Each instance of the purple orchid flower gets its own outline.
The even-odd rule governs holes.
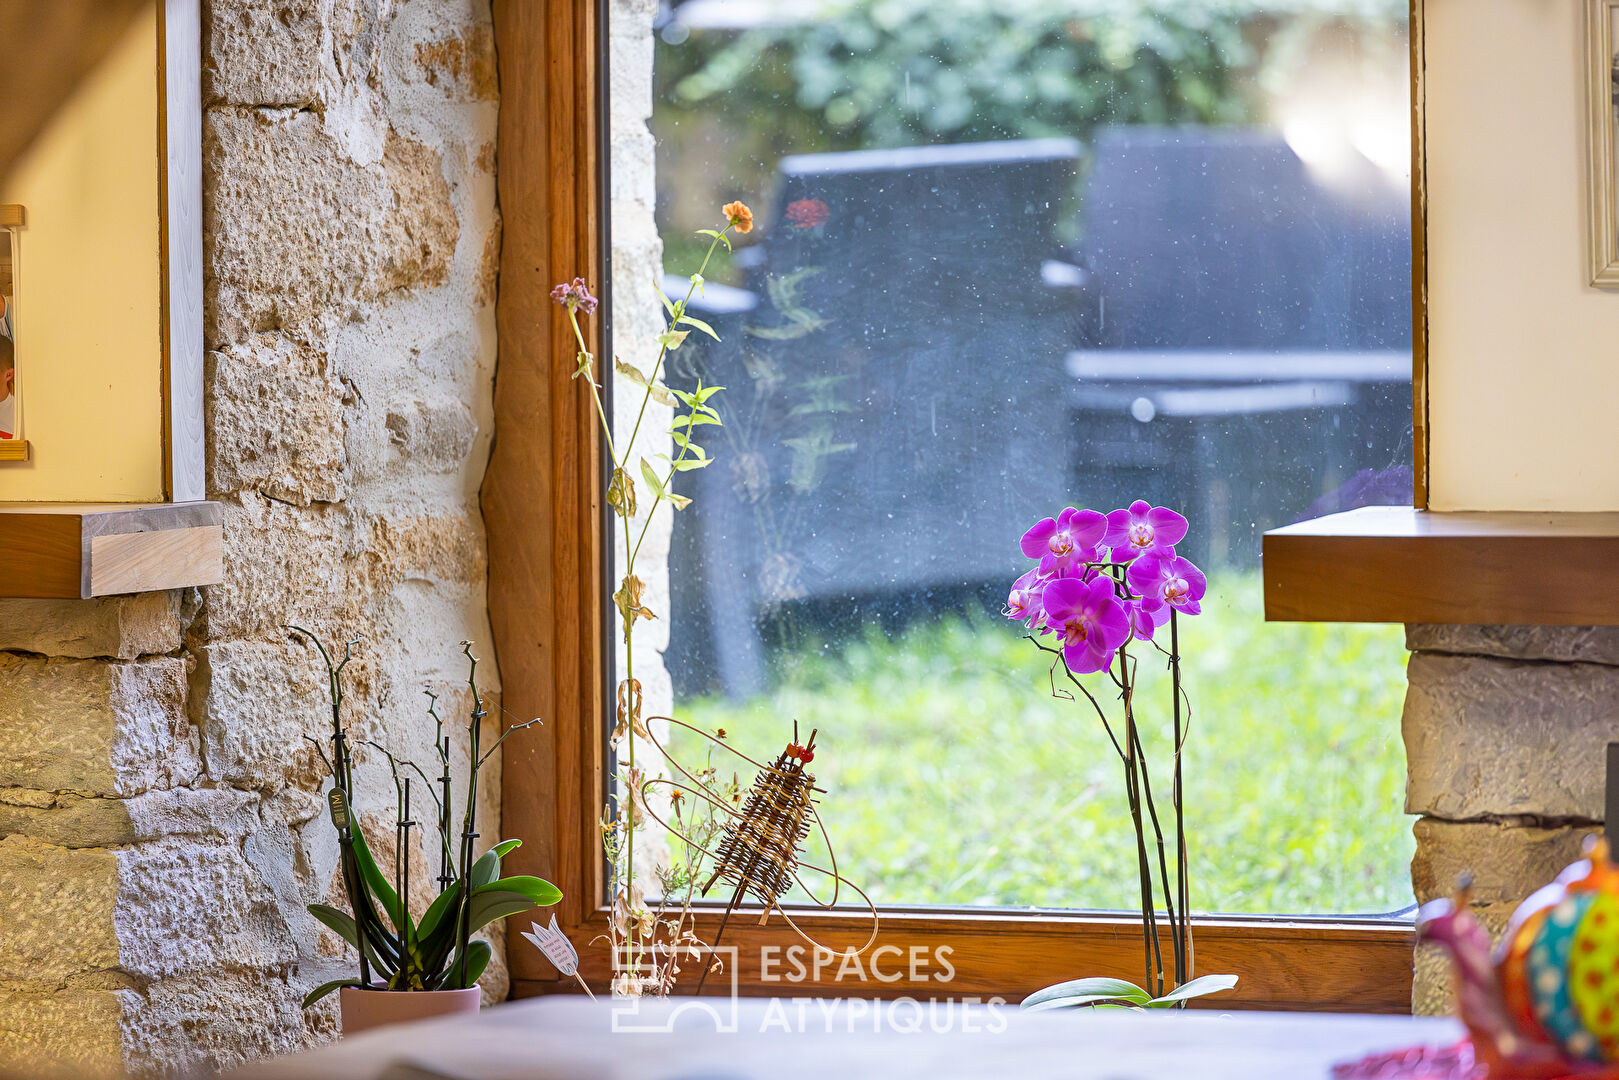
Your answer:
[[[1025,573],[1013,583],[1003,615],[1010,619],[1029,625],[1037,624],[1043,616],[1043,594],[1052,579],[1042,576],[1037,569]]]
[[[1021,539],[1021,549],[1026,556],[1041,560],[1041,573],[1050,576],[1096,558],[1096,546],[1107,529],[1107,519],[1099,512],[1068,507],[1056,518],[1045,518],[1029,529]]]
[[[1166,607],[1185,615],[1200,614],[1200,601],[1206,593],[1207,583],[1204,574],[1187,559],[1176,556],[1165,557],[1149,556],[1133,562],[1126,573],[1129,587],[1141,597],[1139,608],[1152,614]]]
[[[1110,666],[1117,650],[1129,637],[1130,621],[1114,592],[1114,581],[1104,575],[1088,582],[1080,578],[1062,578],[1048,584],[1043,597],[1046,627],[1062,639],[1064,658],[1070,670],[1077,675],[1101,671]]]
[[[1107,529],[1100,543],[1110,549],[1112,561],[1116,563],[1128,563],[1142,556],[1173,557],[1173,548],[1188,532],[1187,518],[1165,507],[1153,507],[1144,500],[1137,500],[1126,509],[1114,510],[1107,515]]]
[[[1139,599],[1127,605],[1130,618],[1133,638],[1152,642],[1157,629],[1169,621],[1170,606],[1160,603],[1151,610],[1145,610]]]

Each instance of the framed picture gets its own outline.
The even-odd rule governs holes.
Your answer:
[[[1588,117],[1590,272],[1592,285],[1607,288],[1619,288],[1619,189],[1616,185],[1616,127],[1619,123],[1619,54],[1616,50],[1616,25],[1619,21],[1619,0],[1587,0],[1587,105]]]
[[[22,206],[0,204],[0,461],[26,459],[26,444],[20,437],[20,412],[17,406],[17,302],[20,249],[18,239],[24,217]]]

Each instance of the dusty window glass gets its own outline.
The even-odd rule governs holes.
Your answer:
[[[1411,899],[1399,721],[1406,658],[1399,627],[1266,625],[1260,612],[1259,539],[1265,529],[1358,505],[1410,502],[1412,444],[1407,14],[1405,0],[1145,0],[1102,4],[1077,0],[689,0],[660,9],[653,75],[658,223],[670,295],[684,295],[721,204],[740,197],[754,207],[758,227],[713,261],[690,308],[724,340],[693,336],[668,365],[670,386],[719,385],[724,428],[703,440],[716,465],[677,477],[694,504],[673,518],[669,669],[677,715],[770,757],[797,723],[821,731],[816,758],[841,867],[883,904],[1129,909],[1137,903],[1135,849],[1117,762],[1093,713],[1054,692],[1048,662],[1002,614],[1028,526],[1069,506],[1108,511],[1140,499],[1181,511],[1191,528],[1178,550],[1208,572],[1204,613],[1181,630],[1192,710],[1186,792],[1194,909],[1238,913],[1374,913],[1406,909]],[[1169,716],[1143,717],[1162,755]]]

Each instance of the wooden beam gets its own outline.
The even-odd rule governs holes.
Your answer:
[[[1612,589],[1612,567],[1619,564],[1619,513],[1431,512],[1405,507],[1367,507],[1270,531],[1263,537],[1263,569],[1266,619],[1280,621],[1557,625],[1619,625],[1619,595]]]
[[[581,927],[602,898],[597,822],[603,790],[602,696],[604,564],[602,556],[601,452],[589,395],[573,375],[576,348],[568,319],[548,295],[554,284],[580,276],[603,288],[599,204],[596,5],[586,0],[534,4],[525,0],[496,0],[494,14],[501,96],[497,190],[504,230],[496,312],[499,346],[494,395],[496,434],[481,494],[489,551],[489,607],[507,715],[544,718],[537,735],[508,741],[503,758],[503,818],[526,843],[507,859],[512,872],[542,875],[565,890],[557,915],[569,928]],[[556,974],[534,949],[518,944],[508,955],[514,977],[544,981]]]
[[[86,504],[0,503],[0,597],[82,598],[214,584],[223,581],[222,511],[216,502],[195,502],[172,504]]]

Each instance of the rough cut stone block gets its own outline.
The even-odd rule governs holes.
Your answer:
[[[316,0],[287,0],[274,4],[222,2],[206,6],[205,35],[205,84],[211,101],[264,106],[298,106],[313,103],[321,96],[327,28],[320,19],[327,4]]]
[[[66,848],[104,847],[132,843],[135,835],[124,800],[113,798],[87,798],[72,794],[48,796],[53,801],[45,807],[18,805],[0,792],[0,836],[19,834],[30,836]]]
[[[302,506],[314,501],[336,501],[344,496],[344,391],[321,352],[280,335],[259,335],[209,354],[206,371],[209,485],[212,492],[228,493],[251,487],[277,500]]]
[[[118,883],[117,859],[113,853],[102,849],[69,850],[29,837],[14,835],[0,839],[0,976],[0,980],[65,980],[79,973],[114,968],[119,964],[118,940],[114,931],[113,909]]]
[[[359,626],[366,583],[353,574],[352,561],[364,553],[365,539],[355,531],[351,514],[339,504],[301,510],[245,492],[236,500],[223,502],[226,581],[203,589],[204,604],[198,628],[206,641],[232,637],[279,638],[285,634],[281,624],[300,623],[329,636],[338,636],[334,627],[349,629]]]
[[[195,734],[185,715],[185,661],[166,657],[127,662],[92,660],[60,660],[0,654],[0,727],[7,735],[0,743],[0,785],[47,791],[70,789],[125,794],[189,783],[200,769]]]
[[[1473,874],[1473,899],[1481,904],[1516,903],[1555,878],[1566,866],[1580,858],[1583,841],[1595,830],[1588,828],[1549,829],[1482,823],[1457,824],[1425,818],[1415,824],[1417,848],[1412,864],[1413,889],[1419,902],[1452,895],[1462,873]]]
[[[419,398],[388,411],[384,421],[391,443],[402,456],[433,471],[448,471],[461,466],[472,449],[477,431],[477,424],[469,409],[458,400],[445,398],[426,400]]]
[[[1453,969],[1449,955],[1437,945],[1420,945],[1415,951],[1413,990],[1413,1013],[1424,1016],[1454,1014]],[[1500,904],[1475,904],[1471,910],[1494,942],[1499,942],[1508,921],[1517,907],[1515,903]]]
[[[1619,669],[1589,664],[1565,665],[1422,653],[1411,656],[1402,725],[1408,761],[1407,812],[1455,820],[1521,815],[1598,821],[1603,815],[1605,744],[1619,732]]]
[[[181,648],[182,632],[178,590],[84,600],[38,599],[0,599],[0,650],[37,653],[53,657],[81,658],[104,657],[132,659],[145,655],[171,653]]]
[[[214,287],[209,297],[210,344],[216,347],[283,326],[312,326],[323,317],[346,318],[359,312],[361,305],[402,289],[445,282],[460,230],[438,152],[388,131],[379,161],[361,164],[314,111],[275,114],[236,110],[209,111],[204,120],[205,196],[212,209],[204,259]]]
[[[149,792],[124,801],[126,806],[134,841],[141,842],[168,836],[203,836],[238,839],[258,829],[261,824],[256,811],[260,800],[256,793],[227,787],[195,789],[185,788]]]
[[[323,739],[329,719],[326,673],[314,650],[288,641],[268,642],[217,642],[197,650],[199,696],[209,776],[233,785],[271,793],[289,784],[314,788],[325,773],[314,747],[305,738]],[[356,674],[359,665],[352,662],[344,675]],[[351,701],[364,701],[364,693],[355,693]]]
[[[46,985],[0,990],[0,1070],[17,1077],[111,1078],[122,1075],[122,994],[113,991],[61,989]]]
[[[212,837],[240,837],[260,826],[254,810],[259,798],[252,793],[231,788],[209,789],[183,789],[157,790],[128,798],[87,797],[72,793],[33,792],[26,789],[0,789],[0,835],[23,834],[66,848],[121,846],[172,835],[204,835]]]
[[[454,99],[465,101],[497,100],[498,96],[498,83],[494,42],[491,27],[481,25],[467,28],[453,35],[434,41],[415,43],[415,57],[428,84],[438,88]]]
[[[170,838],[117,852],[118,879],[116,917],[121,968],[141,978],[154,979],[227,968],[261,969],[295,961],[296,948],[285,921],[257,871],[244,856],[242,848],[233,842],[199,843],[189,838]]]
[[[1545,626],[1412,624],[1406,626],[1406,646],[1409,650],[1486,656],[1510,659],[1585,662],[1619,666],[1619,627],[1563,627]]]
[[[306,1014],[300,1007],[301,995],[309,989],[280,971],[222,971],[160,981],[149,986],[139,1008],[127,1010],[123,1020],[128,1069],[137,1077],[160,1077],[225,1070],[256,1058],[291,1054],[337,1036],[336,999]]]

